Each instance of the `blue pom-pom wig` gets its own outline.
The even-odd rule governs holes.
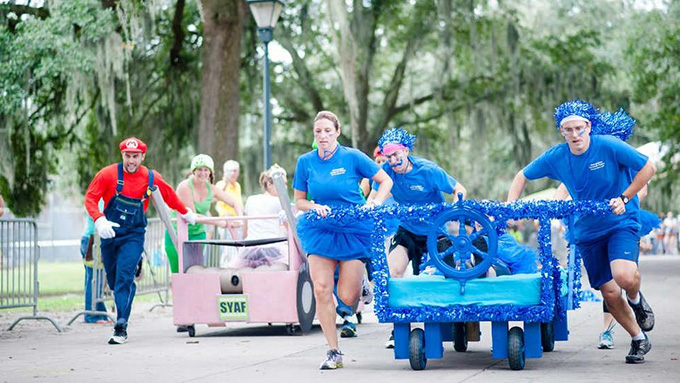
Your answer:
[[[572,116],[577,116],[588,120],[591,124],[591,131],[593,135],[612,135],[620,139],[625,141],[632,136],[635,122],[622,108],[615,113],[610,113],[606,112],[602,113],[590,103],[577,99],[575,99],[562,104],[555,109],[554,116],[556,124],[556,128],[560,129],[562,122]]]
[[[381,152],[383,152],[385,146],[389,144],[400,144],[412,151],[415,143],[417,139],[417,136],[409,133],[409,132],[402,128],[392,128],[387,130],[386,130],[378,141],[378,145],[380,148]]]

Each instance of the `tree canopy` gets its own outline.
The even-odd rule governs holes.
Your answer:
[[[418,135],[416,154],[434,160],[467,187],[471,198],[503,199],[514,173],[537,155],[560,140],[552,120],[552,110],[563,101],[580,97],[610,112],[623,108],[637,120],[633,146],[657,141],[664,150],[663,167],[652,183],[649,203],[657,210],[680,208],[672,193],[678,182],[680,128],[680,4],[668,1],[652,8],[649,1],[579,0],[536,1],[450,0],[291,0],[286,3],[270,46],[273,115],[272,160],[292,172],[297,157],[310,149],[312,142],[311,121],[318,110],[332,110],[342,118],[344,142],[371,154],[383,130],[399,125]],[[92,0],[0,1],[0,190],[13,213],[31,217],[41,211],[47,191],[54,187],[81,194],[98,169],[119,159],[117,143],[127,136],[135,135],[150,144],[146,162],[175,184],[183,178],[192,156],[201,152],[213,155],[217,167],[230,158],[241,162],[245,194],[256,192],[258,175],[263,165],[262,45],[257,39],[257,28],[243,0]],[[550,186],[549,180],[533,184],[530,192]]]

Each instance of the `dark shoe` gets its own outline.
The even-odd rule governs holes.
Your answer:
[[[342,328],[341,329],[340,335],[342,338],[346,338],[357,337],[356,327],[353,323],[346,320],[343,324]]]
[[[187,332],[188,332],[188,326],[186,325],[181,325],[177,326],[176,332],[180,333]]]
[[[370,304],[373,300],[374,296],[370,283],[367,276],[364,274],[362,281],[362,289],[361,298],[364,304],[366,305]]]
[[[143,258],[140,258],[140,259],[136,268],[135,273],[135,279],[137,280],[141,278],[142,277],[143,269]]]
[[[392,332],[388,340],[385,344],[385,348],[388,349],[394,349],[394,333]]]
[[[114,327],[114,332],[112,336],[110,338],[108,342],[110,344],[124,344],[127,340],[127,333],[126,329],[121,326],[118,326]]]
[[[632,309],[635,315],[637,323],[643,331],[648,332],[652,330],[655,323],[655,319],[654,314],[650,306],[641,292],[639,292],[640,302],[637,304],[632,304],[629,300],[628,302]]]
[[[633,340],[631,343],[631,348],[626,358],[626,363],[635,364],[640,363],[644,363],[644,355],[650,351],[652,347],[651,343],[645,333],[645,339],[641,340]]]

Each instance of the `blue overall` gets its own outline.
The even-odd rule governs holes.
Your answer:
[[[118,223],[121,227],[114,227],[115,237],[101,240],[101,250],[102,258],[107,277],[108,286],[113,291],[117,314],[116,327],[126,328],[136,290],[134,281],[136,269],[142,255],[147,221],[144,210],[144,201],[150,194],[151,187],[153,186],[154,172],[149,169],[149,178],[146,196],[141,199],[131,198],[121,194],[124,185],[123,176],[123,163],[118,163],[118,180],[115,194],[109,202],[104,211],[106,219],[112,222]]]

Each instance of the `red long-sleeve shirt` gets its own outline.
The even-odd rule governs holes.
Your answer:
[[[88,213],[95,221],[104,214],[99,211],[98,203],[101,197],[104,201],[104,207],[106,207],[113,196],[115,195],[118,177],[118,164],[112,164],[100,170],[96,175],[88,187],[85,197],[85,206]],[[140,166],[137,172],[131,174],[124,171],[123,181],[124,185],[121,194],[127,197],[140,199],[144,197],[148,186],[148,168],[144,166]],[[154,170],[154,183],[158,188],[165,202],[170,208],[175,210],[182,214],[187,213],[187,209],[171,187],[163,179],[160,173]],[[146,199],[144,203],[144,210],[146,211],[148,207],[149,199]]]

